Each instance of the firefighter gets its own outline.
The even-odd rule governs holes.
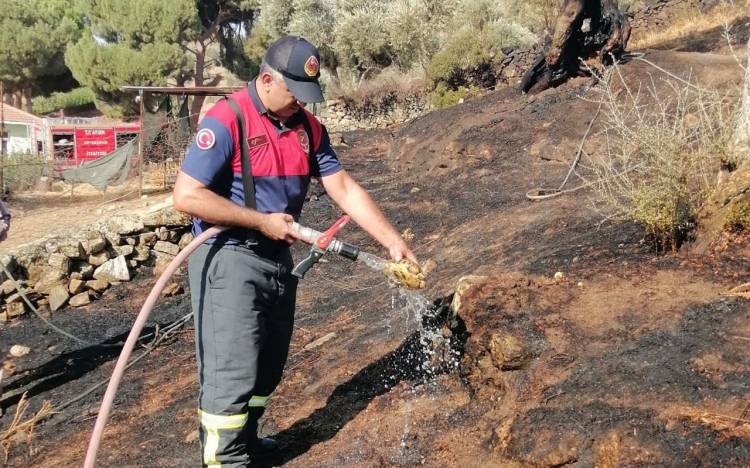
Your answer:
[[[265,53],[258,76],[228,99],[217,102],[206,114],[178,174],[173,193],[175,208],[193,216],[193,233],[197,235],[213,224],[232,227],[199,247],[190,259],[188,269],[196,332],[196,349],[200,389],[199,395],[200,439],[204,466],[238,467],[277,449],[275,441],[257,436],[258,421],[281,377],[292,335],[297,279],[290,274],[293,265],[289,247],[299,236],[289,225],[299,217],[311,177],[317,178],[328,194],[353,220],[383,246],[393,260],[417,259],[365,190],[345,171],[331,146],[326,129],[305,107],[306,103],[322,102],[318,49],[301,37],[285,36],[274,42]],[[247,164],[243,164],[243,151],[239,135],[246,141]]]

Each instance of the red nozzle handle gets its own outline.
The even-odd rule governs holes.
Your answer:
[[[327,249],[334,237],[336,233],[348,223],[351,218],[347,215],[343,215],[327,230],[316,240],[315,245],[319,248],[323,250]]]

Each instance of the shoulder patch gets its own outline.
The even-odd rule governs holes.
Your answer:
[[[209,150],[215,145],[216,141],[215,135],[212,130],[207,128],[203,128],[197,133],[196,137],[196,143],[198,148],[202,150]]]

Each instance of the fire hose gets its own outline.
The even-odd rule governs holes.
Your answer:
[[[118,388],[132,352],[142,330],[159,296],[169,280],[176,270],[193,252],[196,248],[211,238],[228,229],[227,227],[213,226],[199,235],[179,253],[168,265],[157,281],[143,305],[133,325],[115,366],[103,398],[85,457],[84,468],[94,468],[104,429]],[[349,221],[349,216],[343,216],[326,231],[322,233],[313,229],[302,226],[297,223],[292,223],[291,227],[301,235],[303,241],[311,245],[310,254],[293,268],[292,275],[302,278],[313,265],[318,262],[325,252],[333,252],[351,260],[356,260],[359,254],[359,249],[355,246],[336,239],[334,235]]]

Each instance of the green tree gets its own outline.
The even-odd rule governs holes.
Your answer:
[[[31,96],[53,90],[61,83],[71,84],[63,57],[63,53],[67,44],[76,40],[80,35],[82,25],[73,5],[73,0],[4,0],[0,13],[0,79],[6,85],[6,90],[18,96],[23,95],[26,99],[26,107],[31,110]],[[17,104],[21,99],[16,99]]]
[[[131,97],[123,95],[118,88],[124,85],[164,85],[171,84],[182,86],[192,80],[195,86],[214,86],[223,78],[219,73],[210,74],[212,65],[224,65],[234,72],[252,68],[242,47],[243,38],[251,28],[257,5],[253,0],[174,0],[167,2],[160,0],[144,0],[134,3],[129,0],[78,0],[85,16],[86,30],[81,39],[66,52],[66,61],[77,80],[95,92],[97,96],[97,108],[111,115],[133,115],[137,109]],[[205,98],[196,97],[191,104],[192,125],[195,125]],[[218,56],[211,57],[210,52],[218,48]]]

